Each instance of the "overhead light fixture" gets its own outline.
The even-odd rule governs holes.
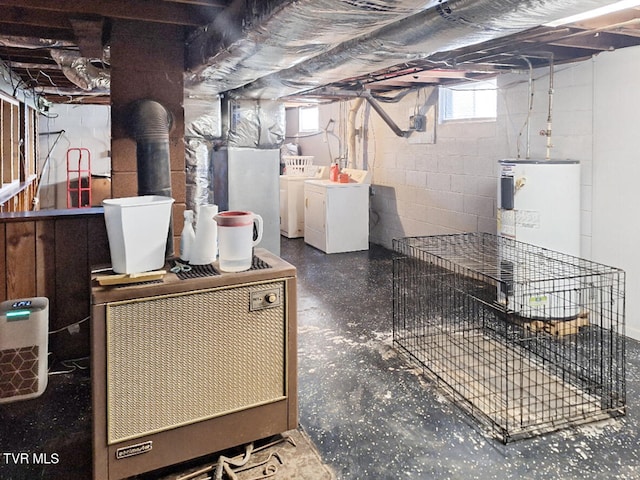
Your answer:
[[[597,17],[622,10],[639,6],[640,4],[640,0],[624,0],[578,14],[556,20],[545,24],[545,26],[554,27],[577,22]]]

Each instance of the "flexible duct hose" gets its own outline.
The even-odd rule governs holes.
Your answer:
[[[133,102],[129,107],[128,124],[128,132],[137,142],[137,165],[138,195],[159,195],[172,198],[169,139],[169,135],[173,122],[171,112],[161,104],[152,100],[144,99]],[[170,220],[166,251],[167,258],[173,254],[173,220]]]
[[[152,100],[139,100],[131,104],[129,108],[128,125],[129,134],[137,141],[137,161],[138,195],[153,195],[172,196],[171,187],[169,143],[169,132],[173,123],[171,113],[161,104]]]

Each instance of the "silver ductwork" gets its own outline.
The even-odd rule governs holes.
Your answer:
[[[90,92],[110,93],[110,71],[104,67],[108,62],[108,49],[106,51],[104,56],[107,58],[99,67],[94,62],[94,60],[81,56],[79,52],[70,50],[60,50],[52,49],[49,54],[59,66],[66,77],[73,83],[84,90]]]
[[[214,202],[214,195],[212,181],[212,164],[211,159],[214,146],[221,139],[221,120],[220,97],[216,95],[209,96],[201,92],[192,92],[185,97],[183,102],[185,121],[185,138],[186,208],[190,210],[199,211],[199,205],[210,204]]]
[[[291,2],[280,0],[260,0],[260,15],[244,20],[245,30],[239,33],[233,22],[215,21],[188,42],[188,63],[193,66],[187,79],[194,83],[205,82],[213,86],[216,94],[238,88],[263,76],[288,68],[322,54],[355,37],[370,34],[383,27],[437,5],[441,0],[302,0]],[[208,54],[202,51],[201,45],[207,44],[218,41],[218,50]],[[236,13],[232,3],[229,13],[220,15],[224,18],[233,17]]]
[[[285,106],[280,102],[256,100],[230,100],[217,96],[209,96],[204,93],[191,90],[184,99],[185,125],[186,197],[187,209],[198,211],[200,205],[214,202],[214,177],[220,176],[220,172],[215,172],[212,159],[217,148],[221,146],[229,146],[237,148],[276,149],[283,143],[285,135]]]
[[[466,47],[512,34],[581,12],[610,4],[611,0],[440,0],[435,1],[399,0],[299,0],[283,6],[283,1],[273,1],[273,10],[257,25],[247,21],[248,27],[242,36],[216,53],[202,56],[201,61],[206,67],[193,67],[186,84],[204,84],[213,94],[231,90],[234,97],[273,99],[304,92],[331,83],[383,69],[408,61],[422,59],[436,53]],[[198,34],[222,36],[220,32],[212,29]],[[203,52],[192,52],[191,58]]]
[[[187,71],[185,81],[185,115],[192,111],[199,113],[186,122],[187,164],[187,205],[207,203],[211,194],[210,157],[216,143],[255,147],[278,138],[278,129],[271,129],[268,135],[259,134],[267,125],[255,116],[256,103],[297,94],[349,78],[356,77],[414,60],[424,59],[438,52],[446,52],[503,37],[581,12],[609,4],[611,0],[281,0],[234,0],[226,11],[211,24],[190,37],[187,42]],[[236,101],[237,108],[230,118],[243,120],[238,124],[227,124],[220,118],[221,96]],[[386,121],[400,137],[407,135],[387,117]],[[368,100],[384,118],[384,112],[373,99]],[[243,9],[250,13],[243,19],[235,22]]]

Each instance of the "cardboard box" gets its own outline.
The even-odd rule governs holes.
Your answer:
[[[102,206],[102,201],[105,199],[112,198],[111,191],[111,179],[107,177],[99,177],[93,176],[91,182],[91,186],[92,206]]]

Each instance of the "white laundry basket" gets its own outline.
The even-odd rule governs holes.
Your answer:
[[[285,167],[284,174],[291,176],[313,176],[317,170],[317,166],[313,165],[314,156],[283,156]]]

